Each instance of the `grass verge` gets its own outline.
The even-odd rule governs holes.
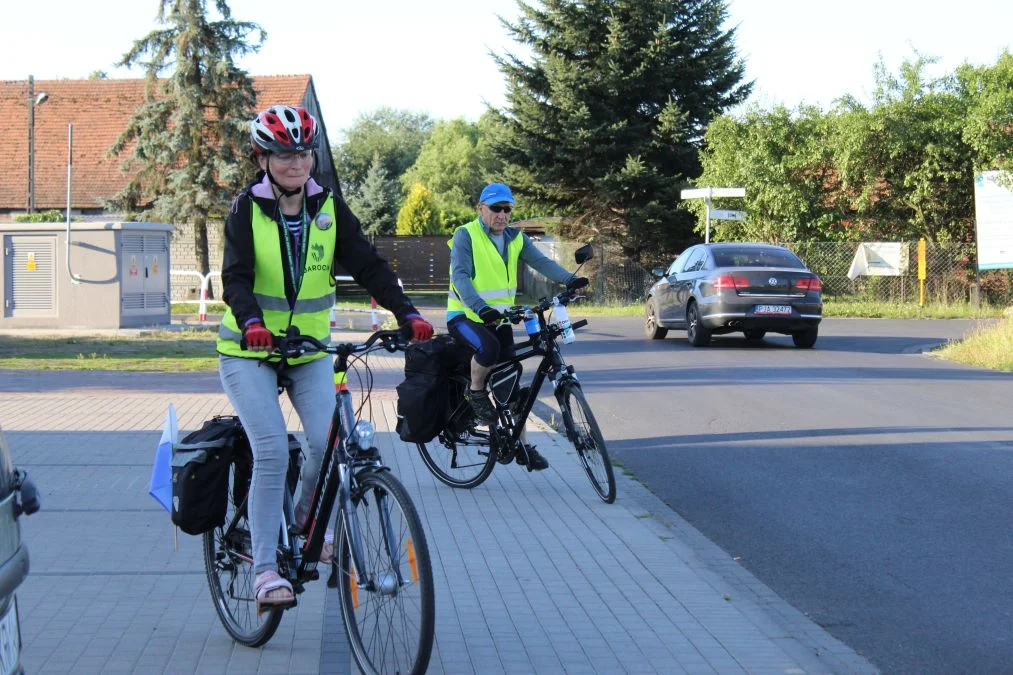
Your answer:
[[[946,360],[967,365],[1003,371],[1013,371],[1013,319],[1006,318],[1000,321],[981,326],[959,341],[952,342],[933,352],[937,356]]]
[[[217,369],[214,330],[193,329],[181,331],[149,331],[136,336],[48,336],[0,335],[0,369],[33,370],[98,370],[166,372],[212,372]],[[1013,320],[1005,320],[981,329],[960,343],[951,343],[935,353],[942,358],[981,367],[1013,371]],[[999,316],[1001,312],[997,307],[974,311],[966,304],[917,306],[908,304],[843,301],[828,299],[824,307],[824,316],[831,317],[903,318],[986,318]],[[642,316],[643,306],[638,304],[604,306],[588,304],[573,307],[573,316]],[[175,305],[173,312],[186,313],[187,305]]]
[[[206,330],[194,331],[153,331],[134,336],[41,336],[0,335],[0,368],[22,370],[95,370],[181,372],[216,371],[215,333]]]

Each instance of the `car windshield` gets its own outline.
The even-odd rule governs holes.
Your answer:
[[[805,269],[804,263],[789,251],[783,249],[766,247],[723,247],[713,249],[712,253],[717,267],[767,267]]]

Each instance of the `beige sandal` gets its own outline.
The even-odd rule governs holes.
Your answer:
[[[292,586],[289,581],[283,578],[274,570],[268,570],[257,575],[255,581],[255,592],[258,614],[277,609],[283,609],[294,607],[296,602]]]

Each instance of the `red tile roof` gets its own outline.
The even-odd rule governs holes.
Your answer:
[[[121,159],[129,155],[129,150],[118,158],[108,158],[107,153],[131,116],[144,101],[145,80],[35,80],[35,94],[48,93],[48,101],[35,109],[35,210],[64,209],[66,205],[68,123],[73,123],[73,182],[72,209],[102,208],[104,199],[114,197],[127,183],[130,177],[120,171]],[[28,177],[28,85],[26,81],[0,81],[0,180],[0,210],[24,211],[27,207]],[[258,107],[276,103],[306,104],[313,91],[311,75],[255,76],[254,85],[258,95]]]

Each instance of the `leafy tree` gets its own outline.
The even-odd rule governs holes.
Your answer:
[[[438,122],[423,146],[413,166],[401,176],[401,182],[406,190],[416,183],[422,183],[432,191],[435,209],[442,228],[447,231],[452,227],[473,219],[478,195],[490,175],[483,164],[483,155],[479,145],[481,133],[478,125],[470,123],[462,119]]]
[[[373,162],[361,185],[349,190],[348,201],[349,206],[363,224],[365,233],[372,235],[385,235],[394,234],[396,227],[396,218],[398,187],[396,181],[389,178],[379,156],[375,154]]]
[[[515,40],[530,47],[533,54],[530,64],[511,54],[494,57],[506,79],[508,107],[497,111],[493,146],[505,163],[508,182],[527,197],[568,215],[570,236],[600,235],[617,240],[628,255],[638,256],[674,250],[692,239],[693,217],[679,205],[679,191],[700,174],[698,151],[706,126],[724,110],[746,99],[752,84],[743,84],[744,65],[736,56],[733,30],[721,29],[727,17],[726,0],[541,0],[538,7],[520,2],[522,17],[515,23],[502,22]]]
[[[716,240],[787,242],[806,240],[825,241],[847,239],[850,233],[844,225],[848,214],[848,202],[843,197],[831,147],[835,117],[814,106],[804,106],[793,112],[780,105],[767,112],[754,104],[740,116],[723,116],[714,121],[705,134],[705,149],[701,155],[703,172],[697,181],[698,185],[746,187],[746,198],[712,202],[715,208],[745,209],[748,214],[746,221],[711,221],[711,237]],[[690,209],[699,215],[698,233],[703,233],[706,207],[703,200],[692,200]]]
[[[266,35],[257,24],[232,20],[226,0],[213,0],[220,20],[209,20],[206,0],[160,0],[157,22],[163,26],[137,41],[116,66],[143,66],[147,76],[146,103],[138,109],[109,152],[110,156],[120,156],[131,143],[135,145],[123,168],[135,171],[129,184],[112,201],[113,207],[132,214],[139,211],[167,223],[192,223],[196,251],[200,273],[209,272],[208,222],[224,220],[232,198],[250,176],[250,168],[242,153],[248,145],[248,122],[252,117],[256,100],[252,79],[236,65],[235,58],[258,50]],[[158,79],[159,73],[172,68],[169,78]],[[252,34],[259,38],[251,43]]]
[[[968,108],[962,139],[973,149],[976,170],[996,169],[1013,172],[1013,54],[1006,49],[993,66],[976,67],[966,64],[957,69],[956,76],[961,97],[966,101]]]
[[[840,130],[837,166],[845,186],[855,190],[858,213],[871,222],[878,237],[893,240],[913,240],[924,236],[931,241],[967,241],[973,238],[973,151],[964,140],[968,101],[960,97],[953,75],[932,80],[925,75],[925,68],[937,60],[917,55],[915,59],[903,62],[898,76],[888,73],[881,61],[876,68],[876,87],[871,108],[867,109],[851,97],[844,97],[840,104]]]
[[[415,183],[411,188],[407,197],[398,214],[396,231],[397,235],[409,235],[438,234],[441,230],[432,192],[421,183]]]
[[[349,129],[345,131],[345,140],[333,148],[339,174],[346,185],[355,187],[364,181],[375,156],[379,155],[383,168],[389,177],[398,178],[415,162],[421,148],[433,126],[433,122],[427,114],[382,107],[372,113],[360,115]]]

